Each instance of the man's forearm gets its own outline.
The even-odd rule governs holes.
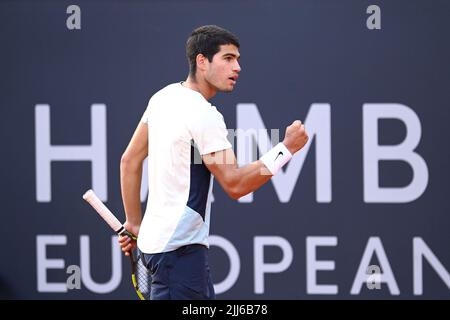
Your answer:
[[[142,173],[142,164],[136,166],[132,166],[131,164],[122,162],[120,168],[120,175],[122,198],[126,215],[127,221],[132,224],[138,225],[141,223],[142,215],[141,210],[140,193]]]
[[[247,195],[249,193],[253,192],[269,181],[271,179],[272,175],[265,165],[259,160],[239,168],[236,168],[233,177],[234,181],[232,182],[233,186],[233,198],[238,199],[243,196]]]

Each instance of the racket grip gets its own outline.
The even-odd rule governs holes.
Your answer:
[[[133,240],[137,240],[137,237],[133,234],[127,230],[125,229],[122,230],[124,231],[119,232],[119,235],[123,236],[127,236]]]

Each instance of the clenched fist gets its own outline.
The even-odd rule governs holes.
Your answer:
[[[122,250],[125,254],[127,256],[129,256],[131,251],[133,251],[137,246],[137,242],[129,237],[125,235],[124,236],[120,236],[118,240],[119,244],[120,245]],[[139,232],[140,226],[139,224],[132,224],[127,221],[124,224],[125,229],[133,234],[133,235],[138,236]]]
[[[291,153],[292,155],[296,152],[300,150],[306,144],[308,140],[308,136],[305,129],[304,125],[299,120],[295,120],[291,125],[286,128],[285,139],[284,137],[283,143]]]

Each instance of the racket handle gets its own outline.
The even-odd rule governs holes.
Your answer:
[[[127,230],[125,229],[122,230],[124,231],[119,232],[119,235],[123,236],[127,236],[133,240],[137,240],[137,237],[133,234]]]

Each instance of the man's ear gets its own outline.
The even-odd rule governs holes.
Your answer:
[[[206,65],[208,61],[207,57],[206,57],[202,54],[198,54],[196,57],[197,70],[205,71],[204,70],[206,69]]]

